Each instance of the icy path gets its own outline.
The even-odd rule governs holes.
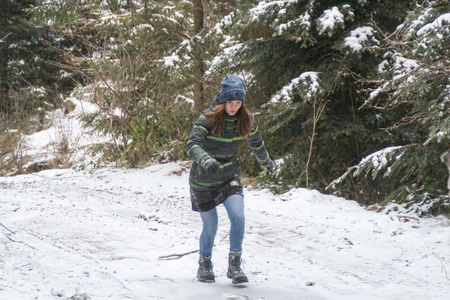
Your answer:
[[[217,281],[211,285],[195,281],[198,257],[196,253],[185,255],[177,259],[165,260],[160,256],[186,253],[198,249],[198,237],[201,227],[199,216],[190,210],[187,175],[180,163],[153,166],[143,170],[104,169],[87,172],[68,170],[51,170],[32,175],[0,179],[0,299],[68,299],[72,296],[87,296],[91,299],[175,299],[275,300],[320,299],[448,299],[450,291],[450,222],[444,218],[423,219],[398,217],[364,210],[354,202],[304,189],[299,189],[277,197],[266,190],[246,190],[246,236],[244,242],[244,269],[250,280],[249,284],[234,287],[226,276],[228,245],[228,222],[224,208],[219,208],[220,222],[213,259]]]

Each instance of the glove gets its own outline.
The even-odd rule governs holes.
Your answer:
[[[271,173],[275,172],[274,171],[274,165],[273,161],[269,158],[268,158],[267,162],[263,165],[267,170],[268,171]]]
[[[211,174],[217,172],[220,166],[220,164],[216,159],[209,157],[203,161],[201,165],[207,174]]]

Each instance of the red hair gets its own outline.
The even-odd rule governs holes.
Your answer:
[[[206,114],[206,115],[211,117],[206,121],[206,126],[213,129],[211,131],[214,136],[222,136],[224,131],[225,123],[225,113],[226,115],[225,107],[225,103],[216,106],[213,111]],[[237,131],[240,137],[247,137],[253,128],[253,126],[250,114],[243,102],[242,105],[236,114],[237,118]]]

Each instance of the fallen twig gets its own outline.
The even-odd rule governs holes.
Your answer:
[[[402,261],[400,258],[402,257],[404,253],[403,254],[404,250],[402,246],[401,249],[402,251],[400,256],[394,259],[391,260],[396,261]]]
[[[198,250],[194,250],[189,252],[180,254],[174,254],[162,256],[159,257],[159,260],[173,260],[178,259],[182,257],[190,254],[197,253],[200,251]]]
[[[445,274],[446,279],[449,280],[450,280],[448,276],[447,271],[443,262],[441,258],[439,258],[439,259],[441,263],[442,269]]]
[[[21,268],[23,268],[30,265],[39,260],[45,257],[45,255],[41,256],[41,257],[34,260],[28,263],[21,266]]]
[[[9,233],[2,232],[5,236],[6,238],[12,242],[19,243],[23,244],[29,247],[34,250],[37,250],[34,247],[24,242],[15,240],[8,235],[15,234],[17,233],[11,230],[1,223],[0,224],[1,226],[6,229]]]
[[[14,232],[5,226],[1,223],[0,224],[1,226],[10,232],[14,234],[16,233]]]
[[[11,238],[5,233],[4,234],[8,240],[10,240],[12,242],[19,243],[27,246],[34,250],[38,250],[36,248],[24,242],[20,241],[14,240]]]

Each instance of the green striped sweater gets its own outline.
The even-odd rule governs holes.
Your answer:
[[[252,116],[253,128],[248,137],[244,138],[239,136],[236,126],[236,117],[226,115],[224,132],[221,137],[213,136],[211,132],[211,128],[206,128],[206,120],[210,117],[205,114],[212,111],[213,105],[204,111],[195,124],[187,143],[187,152],[193,160],[189,181],[190,187],[195,190],[211,190],[222,186],[232,180],[240,177],[240,172],[239,163],[237,157],[238,149],[245,139],[249,142],[248,143],[260,164],[264,165],[268,162],[269,157],[258,127]],[[219,170],[213,174],[206,174],[201,166],[203,161],[210,157],[215,158],[220,164]]]

